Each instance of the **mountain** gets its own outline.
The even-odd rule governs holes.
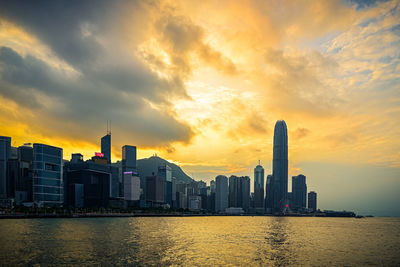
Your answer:
[[[157,174],[158,170],[158,166],[166,165],[166,164],[171,167],[172,171],[172,176],[176,178],[176,182],[179,183],[189,183],[194,181],[193,179],[183,172],[183,171],[178,165],[168,162],[168,161],[157,156],[153,156],[151,157],[137,160],[137,169],[141,177],[145,177],[150,176],[153,174],[151,173]]]

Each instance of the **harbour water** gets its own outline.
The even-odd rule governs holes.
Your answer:
[[[148,265],[157,266],[174,265],[197,266],[231,265],[252,266],[294,266],[360,266],[373,265],[400,266],[400,218],[327,218],[305,217],[254,217],[248,216],[224,217],[194,217],[108,218],[42,219],[8,219],[0,220],[0,263],[5,266],[28,265],[100,265],[104,266],[127,265]]]

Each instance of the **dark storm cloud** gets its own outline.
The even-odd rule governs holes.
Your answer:
[[[159,146],[175,141],[188,142],[193,134],[189,126],[176,120],[171,114],[170,110],[172,97],[188,98],[183,82],[179,76],[168,79],[161,78],[151,71],[139,60],[120,47],[118,41],[113,42],[107,39],[107,44],[102,43],[101,39],[106,37],[110,30],[109,24],[122,2],[102,1],[38,1],[9,1],[1,4],[0,17],[16,24],[48,46],[58,59],[64,61],[77,72],[72,75],[67,75],[67,71],[55,67],[48,62],[31,55],[22,56],[9,47],[0,47],[0,93],[3,97],[11,99],[21,106],[35,109],[36,116],[40,117],[39,124],[51,123],[60,127],[60,132],[66,133],[61,123],[68,123],[71,127],[68,131],[71,136],[90,135],[107,119],[112,119],[114,133],[124,139],[133,139],[141,145],[150,146]],[[155,109],[151,107],[151,103],[163,108]],[[132,6],[135,2],[129,2]]]

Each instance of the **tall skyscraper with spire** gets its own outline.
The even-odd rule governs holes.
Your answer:
[[[264,206],[264,169],[260,164],[260,160],[259,163],[255,168],[254,171],[254,207],[257,208],[263,208]]]
[[[281,120],[278,120],[275,125],[274,131],[273,154],[273,211],[276,212],[283,211],[287,204],[288,182],[288,142],[287,127],[285,121]]]
[[[107,158],[107,161],[109,165],[111,162],[111,126],[110,124],[110,129],[109,127],[108,120],[107,122],[107,134],[101,138],[101,153],[103,153],[105,158]],[[110,123],[111,124],[111,121]]]

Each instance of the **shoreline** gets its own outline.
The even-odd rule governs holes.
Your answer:
[[[129,214],[118,213],[116,214],[8,214],[0,215],[0,219],[60,219],[65,218],[65,219],[88,218],[113,218],[136,217],[222,217],[233,216],[238,217],[242,216],[249,217],[257,217],[261,216],[270,217],[308,217],[331,218],[358,218],[353,216],[338,216],[316,215],[299,214],[281,215],[259,214],[239,214],[241,215],[233,214],[155,214],[151,213],[147,214],[139,214],[141,213]]]

